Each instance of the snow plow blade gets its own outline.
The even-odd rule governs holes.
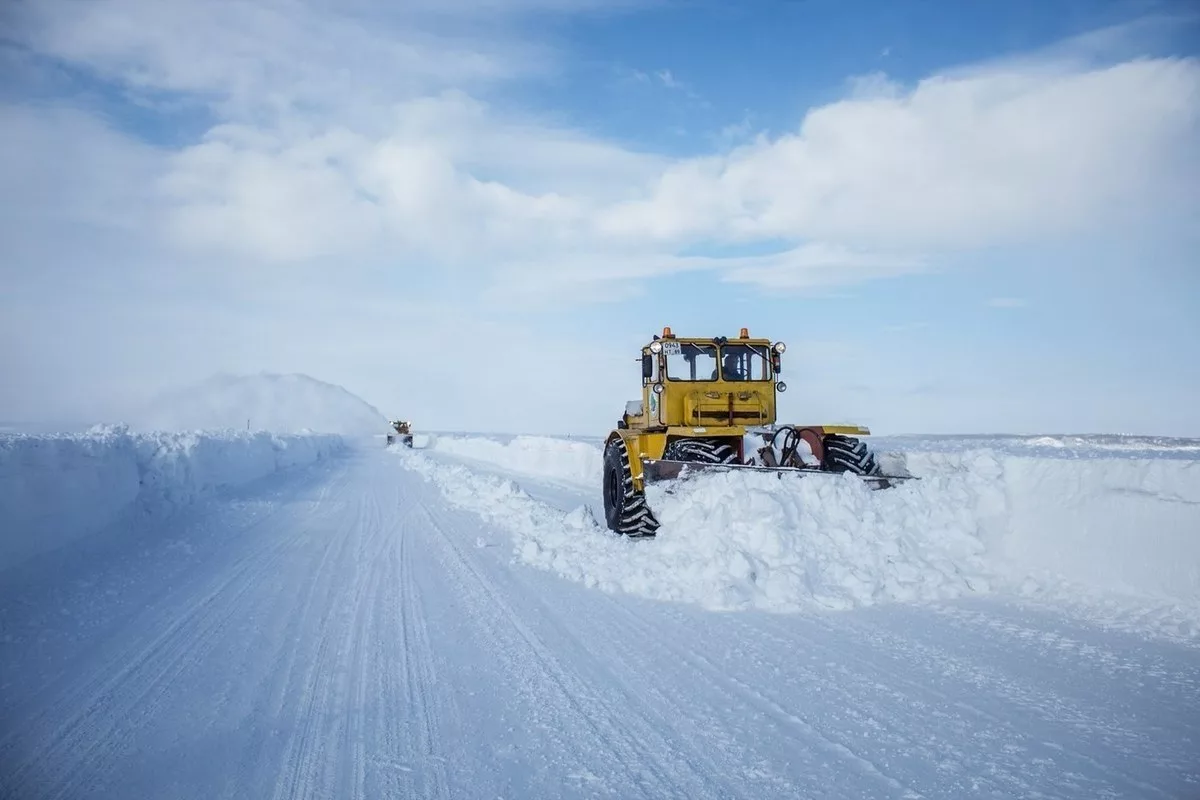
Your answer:
[[[660,459],[642,459],[643,479],[647,485],[660,482],[686,479],[699,472],[721,472],[738,471],[782,474],[794,474],[830,477],[849,475],[877,489],[889,488],[896,483],[911,480],[919,480],[919,477],[910,475],[884,475],[880,474],[868,475],[823,470],[815,467],[807,468],[784,466],[766,466],[754,464],[710,464]]]

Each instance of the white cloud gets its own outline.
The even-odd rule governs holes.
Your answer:
[[[1136,225],[1163,186],[1196,179],[1178,172],[1182,154],[1190,152],[1200,121],[1200,63],[1193,59],[1149,59],[1079,72],[1041,73],[998,72],[957,79],[932,77],[903,95],[858,97],[811,110],[797,132],[740,148],[725,156],[691,160],[671,166],[648,190],[645,197],[607,210],[599,223],[610,235],[676,241],[717,234],[738,239],[796,237],[879,248],[960,248],[1083,234],[1115,225]]]
[[[504,36],[469,38],[415,26],[404,18],[384,24],[378,18],[354,16],[328,5],[291,0],[261,0],[252,4],[230,0],[181,0],[165,3],[148,0],[27,0],[17,8],[18,35],[35,50],[88,68],[137,92],[190,92],[199,101],[214,104],[222,114],[262,121],[351,108],[369,117],[371,106],[422,93],[436,87],[481,85],[545,70],[552,55],[545,48]]]
[[[931,253],[1108,232],[1156,214],[1165,192],[1192,193],[1200,173],[1184,156],[1199,129],[1200,63],[1193,59],[1144,59],[1103,66],[1023,61],[935,76],[906,88],[879,74],[854,80],[847,99],[810,110],[796,131],[771,138],[762,135],[721,155],[674,160],[628,150],[546,120],[499,111],[461,88],[512,78],[547,64],[526,42],[511,37],[457,38],[403,26],[379,26],[329,6],[279,0],[254,5],[110,0],[79,5],[60,1],[25,7],[31,45],[137,87],[184,93],[210,101],[223,119],[198,142],[173,154],[140,203],[160,207],[181,246],[281,263],[332,256],[359,258],[380,253],[453,265],[490,264],[497,272],[554,262],[558,284],[602,280],[583,252],[644,266],[643,276],[690,269],[724,270],[729,280],[777,288],[804,288],[921,271]],[[705,242],[745,243],[781,239],[797,246],[787,258],[698,261],[674,255]],[[548,0],[524,4],[514,12],[595,6]],[[686,88],[664,68],[655,77],[668,87]]]

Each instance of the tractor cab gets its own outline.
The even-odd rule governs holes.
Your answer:
[[[737,338],[677,338],[669,327],[642,348],[642,403],[628,406],[619,426],[649,430],[704,426],[726,427],[773,424],[776,416],[776,392],[785,390],[787,386],[778,380],[785,344],[764,339],[752,339],[744,327]]]

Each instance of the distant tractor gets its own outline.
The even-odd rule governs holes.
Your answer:
[[[779,378],[785,343],[751,338],[743,327],[738,338],[679,338],[666,328],[641,350],[643,399],[629,402],[615,429],[608,435],[604,453],[603,490],[607,527],[630,537],[653,536],[660,525],[645,496],[646,484],[682,477],[693,471],[709,469],[809,473],[852,473],[880,487],[889,485],[890,476],[883,476],[874,456],[858,437],[870,431],[857,425],[776,425],[776,395],[787,387]]]
[[[411,427],[411,423],[407,421],[393,420],[390,423],[395,432],[387,434],[387,445],[394,445],[398,439],[405,446],[410,448],[413,447],[413,437]]]

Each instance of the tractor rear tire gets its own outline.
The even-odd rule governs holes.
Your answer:
[[[688,438],[674,439],[666,448],[663,456],[665,460],[704,464],[737,464],[738,457],[736,447],[718,439]]]
[[[821,467],[826,471],[870,476],[879,475],[881,471],[874,455],[863,441],[857,438],[836,434],[829,434],[824,437],[824,459]]]
[[[603,489],[606,523],[610,530],[631,537],[645,537],[655,535],[659,525],[649,507],[644,493],[635,488],[633,480],[628,449],[624,440],[617,438],[605,448]]]

